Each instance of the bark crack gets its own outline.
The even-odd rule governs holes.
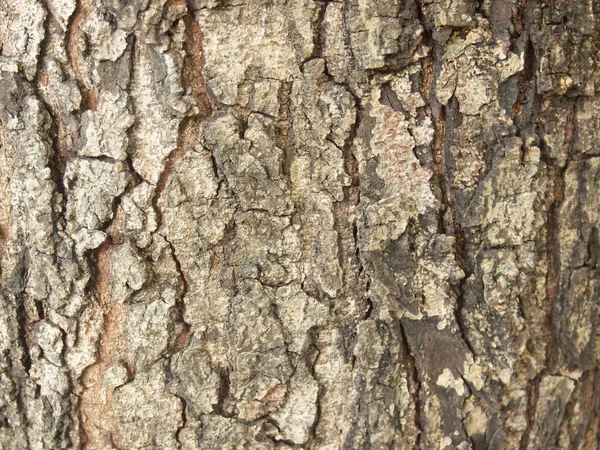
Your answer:
[[[53,203],[53,208],[56,218],[52,221],[55,235],[59,230],[59,225],[64,225],[64,214],[66,209],[67,191],[65,187],[63,177],[64,177],[67,153],[68,154],[66,142],[61,142],[61,138],[65,135],[64,127],[59,116],[47,100],[43,92],[42,83],[47,79],[48,75],[45,68],[45,61],[51,37],[51,32],[49,24],[52,15],[45,1],[42,4],[45,11],[45,16],[43,24],[44,36],[40,44],[40,48],[36,67],[36,71],[32,82],[32,86],[36,97],[43,106],[50,119],[47,136],[50,142],[48,153],[48,160],[47,165],[51,171],[52,177],[56,191],[61,195],[61,201],[60,210],[56,211]]]
[[[65,47],[68,61],[74,73],[74,77],[79,87],[82,97],[82,102],[80,110],[90,110],[94,111],[96,109],[97,101],[96,95],[93,90],[88,87],[80,70],[78,62],[80,55],[79,46],[82,41],[81,37],[83,24],[87,18],[89,5],[86,0],[76,0],[76,6],[74,11],[69,19],[65,36],[66,45]]]
[[[103,440],[107,437],[114,441],[114,432],[118,428],[111,408],[113,395],[112,391],[102,384],[107,370],[121,359],[121,353],[125,345],[126,337],[123,333],[123,326],[127,313],[126,305],[111,297],[111,288],[112,273],[109,257],[113,247],[112,238],[109,232],[109,239],[96,251],[95,281],[95,292],[96,300],[93,305],[96,313],[102,316],[103,331],[97,344],[97,357],[96,362],[86,368],[82,376],[83,390],[81,394],[79,411],[80,413],[83,448],[92,448],[96,445],[102,445]]]
[[[67,59],[75,76],[75,80],[81,93],[81,106],[80,110],[90,110],[95,111],[97,102],[96,95],[93,90],[89,88],[83,76],[79,67],[79,46],[82,41],[81,37],[83,24],[87,18],[89,5],[86,0],[75,0],[75,10],[69,19],[67,26],[67,30],[65,34],[65,49],[67,53]]]
[[[417,450],[422,448],[421,446],[423,434],[423,428],[421,406],[421,392],[422,384],[420,379],[418,366],[413,352],[411,348],[403,325],[401,320],[399,320],[400,330],[406,353],[407,359],[407,381],[412,400],[415,410],[414,425],[417,431],[417,434],[413,449]]]

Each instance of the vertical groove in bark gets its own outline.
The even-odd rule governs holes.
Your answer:
[[[81,44],[87,45],[82,33],[82,26],[86,19],[89,7],[88,0],[75,0],[75,9],[69,19],[65,36],[65,47],[68,60],[81,93],[82,97],[81,111],[89,110],[96,111],[97,101],[96,94],[92,88],[88,86],[79,68],[80,48]]]
[[[576,101],[574,101],[572,109],[568,114],[566,131],[568,151],[565,162],[563,167],[553,167],[554,177],[552,189],[552,202],[549,207],[548,212],[547,226],[548,264],[549,268],[547,276],[546,300],[547,304],[549,325],[552,331],[552,340],[549,344],[547,366],[549,373],[555,372],[558,364],[557,358],[561,328],[558,318],[562,310],[563,296],[561,282],[562,275],[560,230],[561,208],[564,202],[565,190],[565,174],[568,169],[572,156],[571,148],[574,140],[576,117]]]
[[[79,407],[82,426],[81,428],[83,448],[101,448],[111,441],[117,448],[123,448],[119,444],[117,435],[118,425],[115,420],[112,410],[113,394],[111,387],[105,384],[107,372],[111,367],[120,362],[126,339],[123,332],[123,325],[127,312],[126,306],[112,297],[110,287],[113,268],[110,263],[111,242],[107,242],[96,252],[95,281],[95,294],[98,302],[94,305],[96,315],[102,316],[102,333],[98,343],[97,356],[96,362],[87,368],[82,376],[83,390],[81,394]]]
[[[29,374],[32,364],[30,352],[30,345],[31,319],[25,306],[24,289],[24,285],[22,291],[17,295],[15,303],[15,314],[17,334],[17,338],[16,340],[21,347],[22,351],[20,362],[26,374]],[[20,264],[23,278],[24,278],[28,267],[29,258],[27,252],[24,252],[21,258]]]
[[[202,74],[204,53],[202,43],[202,32],[198,23],[194,17],[191,0],[187,0],[185,3],[187,9],[186,13],[183,17],[186,31],[186,40],[184,45],[184,49],[186,53],[182,75],[184,85],[190,89],[198,105],[199,112],[195,115],[199,121],[211,115],[212,105],[207,93],[204,78]]]
[[[415,406],[414,425],[417,431],[416,439],[412,448],[415,450],[422,448],[422,443],[421,438],[423,433],[421,416],[424,405],[421,399],[421,382],[419,378],[419,373],[414,354],[412,352],[405,332],[401,322],[400,323],[400,328],[407,358],[407,370],[409,389],[412,397],[412,401]]]

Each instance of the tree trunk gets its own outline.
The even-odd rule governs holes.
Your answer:
[[[0,0],[0,266],[0,447],[4,449],[554,449],[597,449],[600,433],[599,312],[600,194],[600,2],[591,0]]]

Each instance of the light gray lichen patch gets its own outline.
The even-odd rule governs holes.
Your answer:
[[[370,143],[370,152],[362,158],[377,158],[376,173],[385,184],[378,201],[370,203],[365,208],[365,222],[361,230],[361,236],[364,241],[363,247],[365,251],[382,250],[388,241],[397,239],[405,230],[410,218],[416,218],[429,209],[435,207],[437,201],[432,192],[429,183],[432,173],[426,168],[421,166],[413,151],[416,142],[409,128],[410,124],[402,112],[380,103],[381,88],[377,87],[371,92],[370,114],[375,120]],[[418,105],[413,103],[411,109],[415,110]],[[403,81],[408,84],[408,78]]]
[[[238,88],[253,71],[260,78],[288,81],[298,73],[298,64],[308,58],[313,49],[313,40],[311,24],[316,11],[316,4],[310,0],[301,0],[287,4],[277,1],[270,9],[259,7],[250,15],[244,5],[233,5],[229,8],[207,9],[200,9],[196,16],[203,33],[205,56],[204,74],[209,88],[219,102],[229,105],[237,104]],[[244,23],[244,27],[231,27],[231,23],[238,23],[241,19]],[[289,39],[280,39],[281,33],[289,35]],[[224,45],[228,50],[222,52]]]

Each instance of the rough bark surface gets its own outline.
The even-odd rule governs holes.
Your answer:
[[[600,433],[599,263],[600,253],[600,43],[600,2],[585,0],[0,0],[0,449],[44,449],[597,449]]]

